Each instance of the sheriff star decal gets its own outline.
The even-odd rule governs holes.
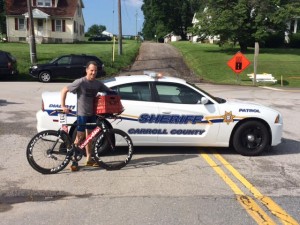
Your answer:
[[[223,122],[226,122],[228,125],[230,122],[234,122],[234,117],[236,116],[232,115],[232,111],[228,112],[225,111],[225,112],[224,116],[222,116],[223,118]]]

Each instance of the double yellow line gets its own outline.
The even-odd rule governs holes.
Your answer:
[[[216,159],[235,177],[252,193],[255,199],[256,199],[262,204],[275,216],[280,220],[282,224],[287,225],[298,225],[300,224],[270,198],[261,194],[257,188],[256,188],[248,181],[227,161],[220,155],[216,153],[212,153],[214,159],[210,156],[205,152],[201,151],[201,155],[205,160],[235,193],[238,201],[245,209],[252,218],[259,224],[266,224],[271,225],[276,224],[266,212],[257,204],[253,198],[244,194],[243,192],[231,178],[227,176],[223,169],[213,160]]]

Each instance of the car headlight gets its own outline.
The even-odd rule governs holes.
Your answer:
[[[277,116],[277,118],[276,116],[274,123],[275,121],[275,125],[276,124],[281,122],[281,117],[279,113]]]
[[[35,65],[30,68],[34,69],[37,69],[38,67]]]

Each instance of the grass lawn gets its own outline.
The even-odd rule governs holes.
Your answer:
[[[114,62],[112,62],[113,50],[113,42],[87,42],[75,44],[36,44],[36,50],[38,63],[46,63],[55,58],[62,55],[69,54],[81,54],[94,55],[100,58],[104,63],[107,76],[110,76],[118,73],[122,69],[130,66],[137,56],[140,45],[141,44],[133,40],[123,40],[122,47],[122,54],[120,57],[118,54],[118,44],[116,43],[115,47]],[[0,43],[0,50],[9,51],[12,55],[16,57],[18,64],[18,69],[20,74],[16,77],[12,78],[12,80],[36,80],[29,76],[28,71],[31,64],[30,57],[30,51],[28,43]]]
[[[222,48],[217,45],[193,43],[186,41],[181,41],[177,42],[172,42],[172,45],[176,47],[182,54],[189,67],[199,76],[205,81],[222,84],[237,84],[237,75],[227,66],[227,62],[239,51],[239,48]],[[292,87],[300,87],[300,49],[260,49],[259,51],[257,67],[257,73],[270,73],[278,80],[277,84],[267,83],[259,83],[259,85],[283,86]],[[254,83],[248,78],[247,74],[253,73],[254,48],[249,48],[247,52],[244,54],[251,63],[239,76],[241,85],[251,85]]]

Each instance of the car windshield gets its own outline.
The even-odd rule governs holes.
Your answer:
[[[194,84],[187,82],[187,83],[195,88],[208,96],[214,100],[219,103],[225,103],[226,101],[227,100],[217,97],[216,97],[212,95],[200,88]]]
[[[52,63],[58,59],[59,58],[54,58],[54,59],[49,62]]]
[[[116,79],[114,78],[109,78],[107,79],[106,79],[102,81],[104,84],[107,83],[114,81],[116,81]]]
[[[8,54],[9,58],[14,62],[16,61],[16,58],[10,54]]]

